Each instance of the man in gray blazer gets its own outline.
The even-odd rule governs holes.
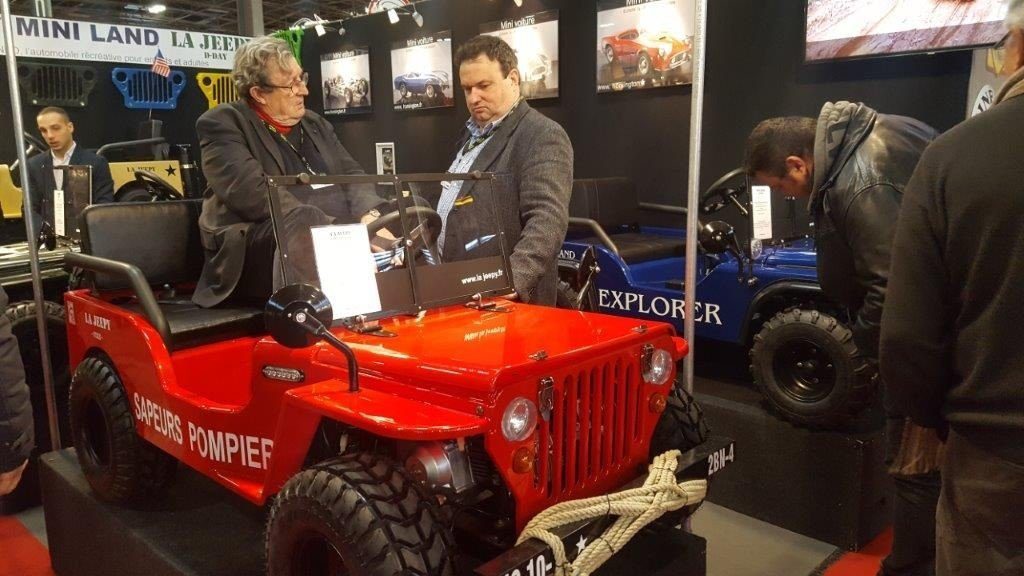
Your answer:
[[[510,260],[516,295],[522,302],[555,305],[557,286],[557,256],[568,226],[568,209],[573,173],[573,150],[565,131],[556,123],[530,107],[520,94],[520,77],[516,55],[510,46],[499,38],[482,35],[469,40],[456,51],[455,62],[471,116],[449,171],[456,174],[477,171],[491,172],[497,175],[495,211],[499,214],[507,246],[511,249]],[[445,183],[438,205],[443,224],[439,245],[446,259],[454,259],[464,247],[462,239],[475,237],[481,219],[490,218],[490,202],[473,202],[473,196],[486,185],[478,181]]]
[[[228,299],[262,304],[280,281],[273,274],[276,245],[268,202],[268,176],[305,173],[339,175],[365,173],[339,142],[330,123],[304,107],[308,74],[302,71],[284,40],[261,36],[239,48],[235,56],[233,79],[242,100],[217,106],[203,114],[196,123],[202,154],[203,171],[209,183],[199,221],[207,261],[192,300],[201,306],[212,307]],[[349,186],[332,195],[330,215],[322,207],[304,204],[287,191],[279,195],[284,220],[282,238],[287,239],[290,254],[309,253],[309,234],[299,234],[313,226],[342,222],[369,222],[380,215],[375,209],[384,202],[371,186]],[[313,270],[298,268],[289,281],[308,281],[316,276]],[[298,266],[312,266],[311,259],[304,263],[296,259]]]

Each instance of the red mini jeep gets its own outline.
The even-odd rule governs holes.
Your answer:
[[[558,502],[613,492],[643,474],[652,454],[696,444],[678,420],[678,403],[672,392],[675,363],[687,353],[687,344],[665,324],[509,302],[487,304],[487,296],[509,291],[508,263],[501,231],[458,240],[462,259],[444,259],[435,246],[440,227],[433,201],[411,205],[398,194],[397,209],[378,221],[394,230],[393,254],[366,253],[369,277],[360,270],[286,285],[262,308],[198,308],[189,298],[203,265],[196,201],[104,205],[87,208],[82,217],[83,254],[68,255],[67,263],[85,270],[92,288],[66,293],[73,439],[83,471],[95,493],[105,501],[126,502],[160,493],[170,483],[179,460],[259,506],[272,501],[266,539],[269,574],[454,574],[469,562],[471,568],[513,548],[517,534],[534,515]],[[283,233],[282,205],[324,194],[307,178],[275,181],[269,200],[276,226],[282,281],[295,274],[294,262],[305,257]],[[338,318],[337,282],[361,275],[375,280],[381,305],[367,314]],[[494,213],[483,185],[472,192],[479,219]],[[521,574],[550,571],[550,564],[533,557],[523,560]],[[382,177],[311,179],[365,186]],[[724,452],[713,460],[702,455],[696,475],[708,475],[708,461],[724,463]],[[312,244],[318,258],[324,246]]]

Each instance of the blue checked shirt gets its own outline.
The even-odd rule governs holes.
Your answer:
[[[500,125],[518,106],[518,102],[506,114],[482,127],[478,126],[471,118],[467,120],[466,127],[470,134],[470,138],[458,153],[448,170],[449,173],[467,173],[470,169],[491,137]],[[438,213],[442,221],[442,227],[437,245],[443,255],[444,249],[444,243],[448,216],[453,208],[463,185],[463,181],[442,181],[442,192],[438,204]]]

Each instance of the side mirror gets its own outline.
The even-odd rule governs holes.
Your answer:
[[[294,284],[284,287],[275,292],[268,301],[265,310],[265,321],[268,331],[277,342],[289,348],[302,348],[310,346],[320,340],[324,340],[346,357],[348,366],[349,392],[358,392],[359,388],[357,360],[352,349],[329,331],[328,327],[333,320],[333,311],[329,301],[321,290],[306,284]]]
[[[720,254],[729,251],[734,250],[736,246],[735,232],[733,227],[724,221],[713,221],[706,224],[700,229],[699,237],[700,244],[707,253],[712,254]]]
[[[270,297],[265,309],[265,321],[268,332],[278,343],[290,348],[304,348],[312,345],[319,340],[317,329],[330,325],[333,319],[333,312],[330,302],[320,290],[307,284],[293,284],[281,288]]]

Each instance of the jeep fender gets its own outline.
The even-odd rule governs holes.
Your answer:
[[[327,419],[357,428],[380,437],[417,442],[452,439],[483,434],[489,427],[489,419],[468,413],[365,387],[354,393],[348,391],[348,380],[331,379],[291,389],[283,395],[284,403],[278,421],[275,436],[275,453],[271,461],[264,494],[273,494],[302,467],[309,447],[322,419]]]
[[[740,335],[742,342],[749,342],[751,335],[750,330],[752,317],[768,302],[775,298],[788,294],[796,294],[814,300],[820,299],[823,295],[820,285],[811,282],[791,281],[781,281],[770,285],[756,294],[748,308],[747,313],[744,317],[743,324]]]

